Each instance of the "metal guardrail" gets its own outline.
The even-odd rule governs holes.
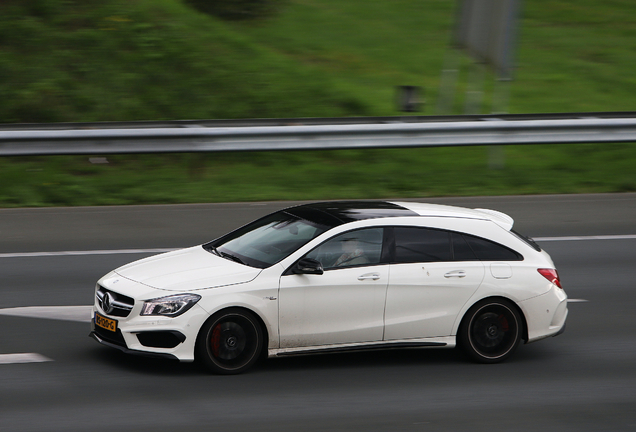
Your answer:
[[[607,142],[636,142],[636,113],[587,113],[483,116],[408,117],[322,119],[291,119],[105,123],[83,123],[40,125],[0,125],[0,156],[84,154],[94,155],[136,153],[297,150],[313,150],[367,148],[429,147],[450,146],[532,144],[598,143]]]

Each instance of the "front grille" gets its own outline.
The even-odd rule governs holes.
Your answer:
[[[134,299],[130,297],[108,290],[101,286],[100,285],[96,293],[96,300],[103,312],[110,316],[127,317],[130,313],[134,304]]]

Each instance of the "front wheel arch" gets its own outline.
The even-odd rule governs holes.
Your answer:
[[[249,369],[257,362],[264,358],[268,352],[269,334],[266,326],[263,320],[258,314],[247,308],[241,307],[229,307],[219,310],[212,314],[204,323],[199,330],[196,340],[195,349],[195,360],[212,372],[219,374],[239,374]],[[211,327],[220,319],[228,316],[240,317],[247,323],[251,321],[254,325],[255,334],[260,339],[257,343],[256,351],[251,359],[241,366],[235,368],[231,367],[225,367],[215,364],[214,360],[210,358],[210,351],[206,341],[212,329]]]

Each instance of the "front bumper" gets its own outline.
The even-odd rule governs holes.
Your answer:
[[[141,351],[128,349],[127,347],[114,343],[113,343],[101,338],[95,331],[91,331],[89,336],[98,342],[106,346],[117,349],[125,353],[134,355],[138,355],[147,357],[162,358],[164,359],[179,360],[177,357],[172,354],[168,353],[161,353]]]
[[[182,315],[173,318],[156,316],[139,316],[136,305],[128,317],[119,317],[107,315],[95,304],[91,324],[91,332],[89,336],[104,345],[131,354],[155,357],[176,359],[180,361],[189,362],[194,360],[194,352],[198,331],[209,316],[205,310],[196,305]],[[116,331],[105,330],[95,325],[95,313],[117,321]]]

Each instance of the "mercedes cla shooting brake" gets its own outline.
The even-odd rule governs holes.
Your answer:
[[[336,351],[406,347],[461,347],[475,362],[497,363],[511,356],[522,340],[525,344],[562,333],[567,315],[567,298],[552,260],[536,243],[512,230],[513,219],[499,211],[405,202],[356,201],[314,203],[287,208],[259,219],[206,244],[154,256],[125,265],[105,275],[96,285],[91,336],[102,344],[127,352],[190,361],[197,360],[215,373],[238,374],[252,367],[259,358]]]

